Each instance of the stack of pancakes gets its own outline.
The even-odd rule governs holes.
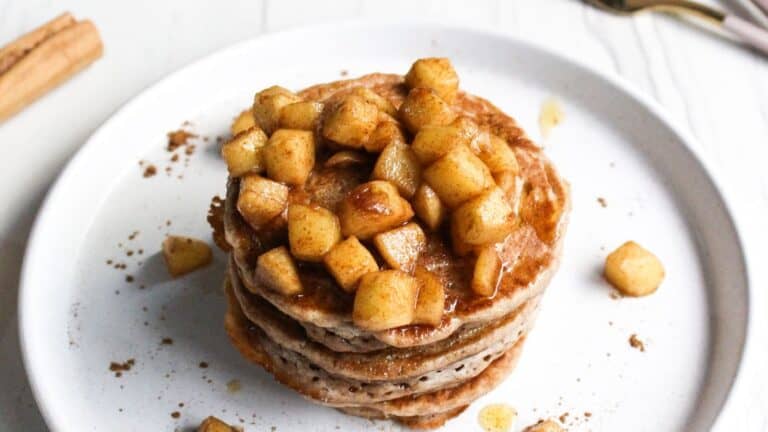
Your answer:
[[[438,274],[446,290],[445,313],[439,326],[413,325],[378,331],[363,330],[352,322],[353,295],[343,291],[321,266],[298,262],[304,293],[290,297],[267,288],[259,279],[255,270],[258,255],[287,241],[286,236],[256,230],[238,213],[239,178],[230,178],[224,205],[223,232],[230,254],[225,286],[229,301],[225,325],[232,342],[242,354],[274,375],[277,380],[313,401],[355,415],[370,418],[390,418],[414,428],[432,428],[461,413],[472,402],[498,385],[513,370],[525,339],[532,326],[544,291],[557,266],[569,207],[567,186],[547,159],[510,118],[485,100],[459,91],[452,108],[506,140],[514,150],[520,166],[518,196],[522,217],[518,227],[498,247],[504,270],[494,296],[484,298],[471,292],[472,258],[456,256],[451,250],[449,236],[440,231],[429,234],[427,250],[421,255],[419,264]],[[323,167],[319,161],[302,191],[303,199],[333,209],[348,191],[367,180],[371,167],[349,166]],[[398,107],[408,92],[401,75],[373,74],[364,77],[315,86],[298,93],[305,100],[329,103],[357,86],[368,87]]]

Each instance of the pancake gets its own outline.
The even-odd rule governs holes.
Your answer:
[[[495,351],[509,347],[532,325],[538,305],[538,298],[527,303],[507,316],[491,324],[457,333],[453,337],[428,345],[406,349],[390,348],[368,353],[340,353],[329,349],[324,345],[307,340],[302,328],[296,322],[281,314],[258,296],[253,295],[244,290],[233,267],[230,265],[229,280],[235,296],[245,316],[282,347],[298,352],[321,368],[335,375],[366,381],[417,378],[434,370],[460,366],[455,364],[471,355],[480,354],[485,356]]]
[[[336,347],[345,345],[339,338],[349,341],[348,352],[362,352],[382,346],[374,341],[397,347],[406,347],[430,344],[446,338],[464,326],[495,320],[510,313],[532,298],[541,294],[557,269],[570,205],[568,187],[538,147],[529,140],[513,119],[484,99],[460,91],[453,105],[454,109],[508,140],[517,157],[524,189],[530,199],[521,203],[528,211],[521,210],[521,225],[504,242],[500,254],[506,271],[495,296],[489,298],[472,295],[466,270],[469,264],[466,259],[454,256],[439,234],[430,239],[431,250],[423,254],[423,265],[432,271],[438,272],[448,291],[453,308],[437,327],[409,326],[384,331],[370,332],[358,328],[351,323],[351,296],[345,293],[328,274],[309,265],[301,268],[303,285],[309,289],[303,295],[288,297],[274,292],[263,286],[255,275],[255,259],[265,250],[285,242],[285,238],[271,233],[255,232],[237,212],[236,205],[240,181],[231,178],[228,183],[224,227],[240,276],[248,290],[263,297],[285,314],[310,326],[323,329],[328,341]],[[316,203],[333,210],[346,193],[368,177],[362,167],[323,168],[319,162],[304,189],[290,196],[291,202]],[[388,74],[371,74],[360,78],[310,87],[298,94],[306,99],[330,103],[343,96],[352,88],[362,86],[370,88],[399,106],[407,91],[400,76]]]
[[[343,405],[331,404],[347,413],[369,418],[389,418],[414,428],[431,428],[440,426],[449,419],[461,413],[467,405],[499,384],[513,369],[519,357],[524,339],[517,341],[514,346],[494,360],[478,375],[455,386],[412,396],[407,396],[381,402]],[[275,362],[262,344],[265,339],[259,337],[259,331],[248,319],[242,311],[229,279],[224,282],[228,305],[225,321],[226,331],[236,349],[247,359],[259,365],[274,376],[278,381],[313,401],[323,404],[329,404],[309,388],[305,387],[302,379],[303,374],[281,361]]]

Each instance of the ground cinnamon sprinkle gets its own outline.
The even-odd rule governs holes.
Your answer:
[[[606,199],[602,197],[598,197],[597,200],[597,201],[601,206],[601,207],[605,208],[607,207],[607,203]]]
[[[170,414],[172,418],[177,419],[180,417],[180,413],[177,411],[175,411]]]
[[[157,169],[154,165],[150,165],[145,168],[145,169],[143,173],[143,177],[147,178],[152,177],[157,174]]]
[[[172,345],[173,343],[173,339],[166,337],[161,340],[161,344],[164,345]]]
[[[638,338],[636,334],[632,334],[630,337],[628,343],[629,341],[630,346],[642,352],[645,352],[645,347],[643,342]]]
[[[167,133],[168,138],[167,151],[172,152],[179,148],[179,147],[187,145],[189,139],[193,138],[198,136],[182,129],[179,130]]]
[[[225,238],[225,233],[223,219],[224,221],[224,200],[218,196],[214,196],[211,201],[207,217],[207,221],[213,230],[213,234],[212,234],[214,242],[221,250],[226,252],[230,250],[230,247]]]
[[[203,361],[204,362],[200,362],[199,365],[200,368],[208,368],[208,363]]]
[[[116,362],[114,361],[109,363],[109,370],[115,373],[115,377],[122,377],[122,372],[129,371],[135,364],[135,359],[132,358],[122,363]]]

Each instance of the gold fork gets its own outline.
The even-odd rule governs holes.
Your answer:
[[[734,15],[725,13],[714,8],[693,1],[683,0],[585,0],[589,3],[601,9],[620,14],[632,14],[638,12],[651,10],[695,15],[715,22],[747,44],[768,55],[768,31]]]

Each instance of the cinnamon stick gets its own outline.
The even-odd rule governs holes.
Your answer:
[[[0,50],[0,123],[8,118],[100,57],[103,51],[103,47],[97,28],[89,21],[76,21],[70,14],[65,13],[35,30],[23,36]]]
[[[4,73],[20,59],[46,39],[65,28],[75,24],[76,20],[69,12],[65,12],[52,20],[32,31],[24,35],[0,49],[0,74]]]

